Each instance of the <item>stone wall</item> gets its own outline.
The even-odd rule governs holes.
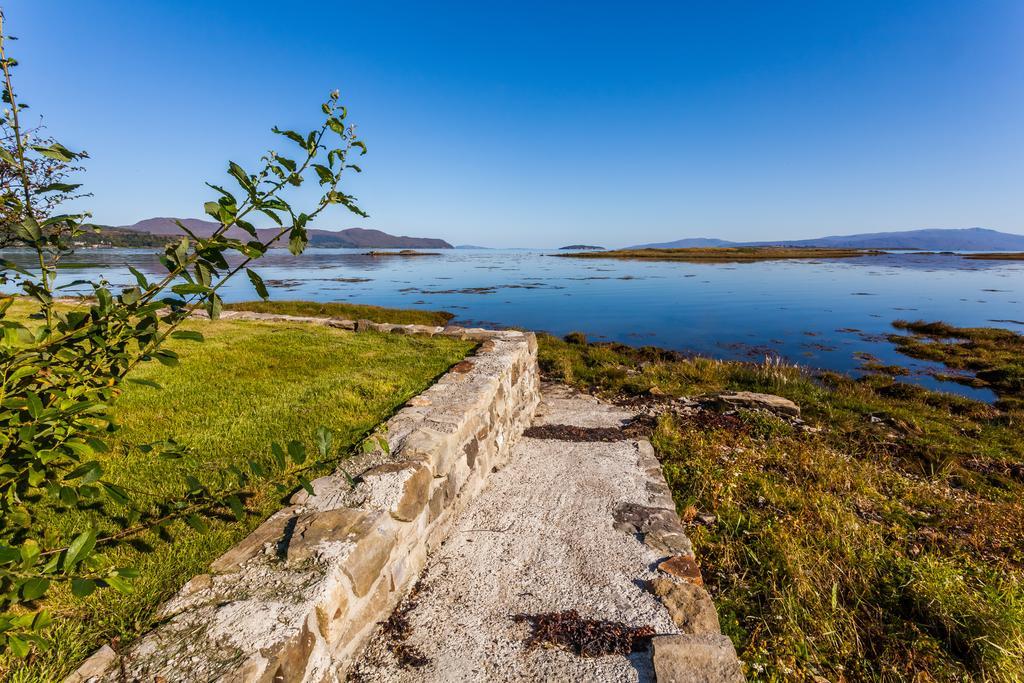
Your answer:
[[[211,564],[210,573],[194,577],[161,609],[159,626],[119,654],[104,646],[67,681],[341,681],[377,623],[387,618],[416,580],[428,553],[446,538],[451,518],[484,487],[489,473],[503,466],[540,400],[536,340],[532,333],[384,324],[230,311],[223,318],[309,322],[347,329],[452,336],[481,342],[475,354],[460,363],[388,421],[385,434],[390,448],[345,462],[346,470],[313,481],[314,496],[302,491],[241,542]]]

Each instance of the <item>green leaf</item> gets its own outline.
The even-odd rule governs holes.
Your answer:
[[[217,320],[220,316],[223,305],[222,299],[215,292],[207,299],[206,309],[211,320]]]
[[[176,285],[171,288],[172,292],[183,296],[185,295],[204,294],[210,291],[210,287],[200,284],[179,284],[181,285]]]
[[[258,295],[264,300],[269,299],[269,294],[262,278],[254,271],[252,269],[246,268],[246,272]]]
[[[23,599],[27,601],[35,600],[45,595],[50,585],[50,581],[44,578],[36,577],[27,580],[21,587],[21,594]]]
[[[61,486],[59,493],[59,499],[64,505],[71,506],[76,504],[79,498],[75,489],[67,486]]]
[[[79,578],[74,578],[71,583],[73,595],[80,598],[85,597],[93,593],[96,587],[96,582],[92,580]]]
[[[287,448],[290,457],[295,464],[302,464],[306,460],[307,454],[304,445],[298,441],[293,440],[288,443]]]
[[[129,583],[121,577],[117,575],[109,575],[103,580],[107,585],[114,588],[122,593],[130,593],[132,589]]]
[[[53,192],[61,192],[65,193],[73,191],[82,186],[80,184],[52,183],[41,187],[35,192],[39,194]]]
[[[30,649],[28,644],[23,640],[12,634],[8,634],[7,637],[7,645],[15,656],[22,659],[27,657]]]
[[[36,613],[32,622],[32,631],[42,631],[49,627],[52,622],[52,613],[45,609]]]
[[[31,567],[39,557],[41,550],[37,542],[32,539],[27,539],[22,545],[20,549],[20,554],[22,562],[22,566],[26,568]]]
[[[131,287],[123,290],[121,297],[122,303],[129,306],[137,302],[141,297],[142,291],[137,287]]]
[[[321,426],[317,428],[315,436],[317,449],[322,457],[326,458],[330,454],[333,438],[333,433],[325,427]]]
[[[179,363],[178,355],[174,351],[162,349],[155,352],[154,357],[162,364],[168,367],[176,367]]]
[[[48,146],[31,146],[32,149],[45,157],[59,161],[66,162],[73,160],[83,155],[71,151],[59,143],[56,142]]]
[[[20,238],[30,242],[35,242],[41,240],[42,234],[38,222],[30,216],[13,226],[16,234]]]
[[[229,162],[229,172],[244,189],[251,194],[255,192],[255,187],[250,177],[239,165],[234,162]]]
[[[4,544],[0,543],[0,564],[2,564],[19,561],[22,559],[22,554],[19,550]]]
[[[204,338],[200,332],[188,330],[180,330],[172,332],[171,337],[175,339],[188,340],[190,341],[203,342]]]
[[[240,521],[244,518],[245,510],[241,500],[236,496],[232,495],[226,501],[235,516],[236,520]]]
[[[286,465],[286,458],[284,450],[279,443],[273,442],[271,445],[271,449],[273,457],[279,468],[283,469]],[[1,546],[0,550],[2,550]]]
[[[91,553],[95,545],[96,537],[96,529],[91,529],[78,535],[65,552],[62,567],[66,573]]]
[[[185,518],[185,523],[190,527],[202,534],[208,533],[209,527],[205,520],[196,515],[190,515]]]
[[[89,461],[76,468],[71,472],[64,476],[64,480],[71,480],[81,478],[83,484],[88,484],[96,481],[102,476],[103,470],[98,461]]]
[[[313,164],[314,169],[318,175],[320,184],[325,185],[332,184],[335,180],[334,173],[327,167],[321,164]]]
[[[306,142],[304,138],[296,132],[291,130],[281,130],[275,126],[271,131],[275,133],[286,137],[305,149],[306,145]]]
[[[303,252],[308,242],[308,237],[305,229],[297,226],[292,229],[289,240],[289,251],[294,255],[298,256]]]
[[[101,486],[105,489],[109,497],[116,503],[123,505],[129,505],[131,500],[126,491],[117,485],[106,482],[101,482]]]
[[[43,409],[42,401],[36,393],[32,392],[26,392],[27,405],[30,416],[34,419],[38,419],[42,413]]]
[[[23,275],[29,276],[33,275],[27,270],[26,270],[14,262],[4,259],[0,259],[0,269],[13,271]],[[12,298],[6,301],[13,302]]]
[[[12,166],[16,169],[20,169],[21,165],[17,161],[13,155],[8,150],[4,148],[0,148],[0,159]],[[5,96],[4,102],[8,101]]]

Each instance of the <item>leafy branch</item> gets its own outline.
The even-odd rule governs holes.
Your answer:
[[[104,475],[103,456],[109,449],[108,434],[116,428],[111,409],[126,380],[154,385],[128,376],[139,364],[154,360],[168,366],[178,365],[178,354],[165,345],[169,338],[202,342],[202,333],[182,326],[200,308],[216,319],[222,308],[220,289],[243,271],[263,299],[268,289],[252,266],[271,248],[284,241],[296,256],[307,247],[309,224],[334,204],[361,216],[366,215],[340,186],[347,173],[362,171],[349,157],[366,153],[335,90],[321,106],[322,122],[308,133],[273,128],[287,151],[268,151],[252,173],[234,161],[228,164],[229,189],[222,184],[207,184],[217,195],[203,207],[218,225],[211,235],[201,238],[179,223],[183,235],[166,246],[161,258],[165,273],[152,281],[132,267],[137,284],[114,291],[105,280],[57,284],[57,261],[73,251],[74,239],[88,230],[86,213],[60,213],[64,201],[83,196],[79,185],[67,181],[87,156],[22,125],[26,105],[20,102],[13,86],[17,61],[8,55],[3,15],[0,11],[0,65],[4,111],[0,123],[0,243],[32,250],[35,265],[27,268],[0,258],[0,287],[19,289],[33,310],[28,316],[12,314],[13,297],[0,298],[0,648],[20,657],[48,647],[44,635],[55,619],[44,607],[52,585],[70,583],[73,594],[84,597],[99,588],[127,589],[137,573],[129,567],[112,567],[103,550],[142,533],[159,530],[179,520],[201,532],[212,518],[247,515],[245,502],[260,487],[309,487],[306,472],[331,460],[329,431],[317,433],[318,458],[308,459],[303,445],[296,441],[272,448],[273,468],[257,460],[224,469],[216,486],[203,486],[196,477],[183,472],[184,494],[169,497],[127,490]],[[60,538],[45,530],[47,515],[66,508],[78,509],[92,524]],[[320,198],[303,211],[291,204],[287,194],[309,182],[317,182]],[[60,304],[61,291],[86,284],[93,295],[75,307]],[[276,226],[262,237],[252,222],[257,216]]]

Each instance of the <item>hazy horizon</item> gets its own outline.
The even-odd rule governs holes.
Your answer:
[[[670,239],[647,242],[642,240],[627,242],[621,241],[598,244],[592,241],[563,242],[558,244],[484,244],[480,242],[458,242],[448,239],[442,234],[433,235],[421,234],[406,234],[398,230],[390,230],[362,225],[349,225],[345,227],[318,225],[317,229],[338,232],[352,228],[375,229],[398,236],[444,239],[455,247],[466,246],[477,246],[492,249],[549,249],[572,245],[601,246],[611,248],[618,248],[690,239],[712,239],[705,235],[692,234]],[[963,227],[928,227],[878,231],[870,233],[824,233],[805,238],[776,238],[768,235],[758,240],[722,240],[739,243],[762,241],[789,241],[793,239],[810,239],[849,236],[856,236],[860,234],[879,234],[936,230],[994,230],[983,226],[967,226]],[[93,223],[115,227],[128,227],[147,220],[158,219],[201,220],[216,225],[208,216],[148,216],[122,225],[115,225],[97,220]],[[1024,233],[1009,233],[1005,231],[995,230],[1002,233],[1024,237]]]
[[[948,0],[856,3],[717,4],[712,7],[517,4],[513,7],[334,4],[313,10],[264,2],[84,3],[59,0],[49,3],[7,2],[7,26],[15,36],[21,96],[63,143],[90,151],[84,182],[94,196],[82,203],[100,224],[126,225],[151,216],[197,216],[210,194],[203,181],[222,181],[228,158],[250,167],[275,140],[270,126],[300,127],[316,124],[320,99],[337,86],[369,147],[363,174],[347,187],[372,217],[364,221],[338,210],[315,227],[360,227],[463,244],[553,247],[577,242],[615,246],[701,237],[748,241],[943,227],[983,227],[1024,234],[1022,119],[1024,112],[1024,4],[1000,0],[963,4]]]

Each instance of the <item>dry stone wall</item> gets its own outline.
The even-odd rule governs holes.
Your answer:
[[[346,463],[347,470],[313,481],[313,496],[304,491],[211,565],[210,573],[194,577],[161,609],[159,625],[120,654],[104,646],[67,681],[213,681],[249,682],[341,680],[378,622],[386,619],[417,578],[429,552],[445,539],[452,518],[484,487],[489,473],[503,466],[540,400],[536,339],[532,333],[400,325],[231,311],[224,318],[309,322],[347,329],[410,334],[448,335],[481,342],[475,354],[460,363],[388,421],[386,435],[390,448]]]

